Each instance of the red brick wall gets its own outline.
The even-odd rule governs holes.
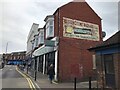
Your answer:
[[[71,2],[73,3],[69,3],[61,7],[60,10],[57,10],[54,15],[55,15],[55,36],[59,35],[58,34],[58,32],[60,33],[60,36],[63,36],[63,31],[62,33],[63,29],[63,17],[65,17],[73,19],[80,20],[86,22],[97,24],[99,25],[100,33],[100,40],[102,40],[101,29],[101,20],[99,16],[98,18],[98,15],[91,9],[93,8],[90,8],[88,4],[84,2]],[[59,27],[60,30],[59,32],[58,30],[58,23],[59,21],[60,23],[60,29]],[[60,19],[58,22],[58,13],[59,13]]]
[[[101,20],[89,6],[84,2],[79,3],[77,2],[73,2],[75,3],[70,3],[61,7],[59,13],[58,10],[55,12],[55,36],[59,36],[59,79],[62,80],[68,80],[72,79],[72,73],[75,71],[77,71],[75,67],[72,66],[77,65],[79,64],[83,66],[83,76],[86,77],[90,75],[92,70],[92,53],[90,53],[87,49],[98,44],[98,42],[89,40],[84,40],[72,38],[69,38],[63,37],[63,17],[65,17],[73,19],[80,20],[86,22],[94,23],[99,25],[100,35],[100,41],[102,41],[101,34]],[[77,73],[76,76],[80,78],[81,73]],[[58,22],[58,19],[58,15],[60,15],[60,18]],[[59,21],[60,23],[60,27],[58,25]],[[59,27],[59,31],[58,32],[58,27]]]

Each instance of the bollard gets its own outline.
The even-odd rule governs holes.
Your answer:
[[[74,90],[76,90],[76,76],[74,79]]]
[[[27,65],[27,75],[28,73],[28,63]]]
[[[35,57],[35,80],[36,82],[37,72],[37,57]]]
[[[89,90],[93,90],[91,88],[91,77],[89,77]]]
[[[37,71],[35,69],[35,80],[36,82],[37,75]]]

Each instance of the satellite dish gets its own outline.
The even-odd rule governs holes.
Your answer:
[[[102,31],[102,38],[105,38],[106,34],[106,32],[104,31]]]

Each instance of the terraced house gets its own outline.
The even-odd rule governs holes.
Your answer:
[[[88,76],[93,76],[94,69],[93,66],[93,59],[92,52],[89,52],[88,48],[95,46],[97,44],[102,42],[102,34],[101,19],[94,11],[86,2],[70,2],[58,8],[57,9],[53,14],[54,15],[49,15],[43,20],[46,22],[43,28],[38,28],[38,30],[34,37],[30,42],[33,42],[27,44],[31,44],[31,49],[33,44],[33,47],[32,58],[32,63],[36,64],[36,68],[38,72],[45,74],[47,73],[48,67],[51,63],[54,65],[55,73],[55,80],[60,81],[71,81],[75,77],[80,80],[80,79],[84,79],[90,77]],[[36,63],[35,61],[36,58]]]
[[[3,59],[6,64],[11,65],[23,64],[24,61],[25,63],[26,57],[26,51],[21,51],[19,52],[15,52],[3,54]]]

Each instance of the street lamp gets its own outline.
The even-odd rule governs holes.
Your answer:
[[[8,45],[8,41],[6,44],[6,48],[4,60],[4,64],[6,64],[7,60],[6,56],[7,56]]]
[[[7,55],[8,43],[7,41],[6,48],[6,53]]]

